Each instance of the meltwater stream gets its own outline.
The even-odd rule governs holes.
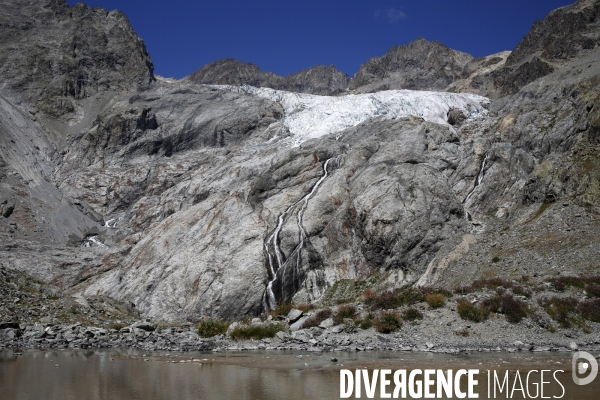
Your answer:
[[[332,160],[339,162],[340,156],[327,159],[323,165],[323,174],[319,180],[313,186],[310,192],[297,202],[287,208],[278,218],[278,224],[274,231],[268,236],[265,242],[264,247],[267,254],[271,279],[268,283],[264,298],[265,308],[273,310],[276,306],[276,299],[273,290],[273,285],[277,279],[277,272],[282,268],[286,268],[295,255],[296,262],[295,271],[299,269],[301,265],[301,252],[304,247],[307,235],[302,223],[302,220],[309,201],[329,175],[328,167]],[[299,204],[303,204],[297,214],[297,223],[299,230],[299,243],[291,254],[289,258],[285,260],[279,245],[279,235],[287,217]],[[283,280],[284,274],[281,275]]]

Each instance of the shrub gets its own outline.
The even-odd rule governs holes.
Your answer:
[[[495,263],[497,263],[502,260],[497,256],[495,256],[492,258],[492,262]]]
[[[318,312],[313,316],[309,318],[304,322],[303,327],[304,328],[318,327],[323,321],[331,317],[332,313],[331,309],[323,309]]]
[[[577,315],[576,313],[579,308],[579,303],[577,299],[570,297],[564,298],[556,297],[556,296],[549,299],[543,299],[541,303],[550,317],[557,321],[561,326],[566,328],[571,326],[575,322],[577,322]]]
[[[433,308],[439,308],[445,305],[446,301],[446,297],[444,294],[438,293],[434,293],[436,294],[429,294],[425,295],[425,299],[427,303],[428,304]]]
[[[230,324],[221,321],[215,320],[201,320],[197,325],[198,335],[201,337],[211,337],[223,334],[225,334]]]
[[[393,312],[382,312],[376,316],[374,323],[375,328],[381,333],[390,333],[399,329],[402,325],[402,319],[397,313]]]
[[[497,295],[483,301],[481,306],[492,312],[504,314],[508,322],[515,323],[520,322],[523,318],[527,316],[527,304],[521,300],[517,299],[510,293],[500,295]]]
[[[362,329],[368,329],[372,327],[373,326],[374,314],[370,313],[366,314],[363,318],[356,321],[356,324]]]
[[[506,317],[507,321],[513,323],[517,323],[527,316],[527,304],[520,300],[515,298],[511,294],[507,294],[500,297],[502,312]]]
[[[521,295],[527,297],[531,297],[532,293],[533,292],[529,289],[523,286],[519,285],[513,285],[512,290],[515,295]]]
[[[594,297],[600,298],[600,285],[593,283],[591,284],[590,284],[586,287],[586,291],[589,296]]]
[[[299,304],[295,306],[295,308],[304,312],[307,312],[313,309],[315,307],[311,304]]]
[[[377,292],[373,289],[365,289],[362,295],[365,300],[370,298],[375,297],[376,293]]]
[[[587,288],[592,285],[600,285],[600,276],[582,276],[578,277],[572,276],[565,276],[557,278],[553,278],[546,280],[553,285],[555,289],[559,291],[563,291],[569,286],[575,287],[581,289]]]
[[[338,310],[333,317],[335,325],[343,323],[343,320],[348,318],[352,318],[356,315],[357,311],[355,306],[351,305],[343,305],[338,307]]]
[[[407,287],[388,291],[387,291],[369,298],[365,299],[365,303],[371,306],[371,310],[382,309],[391,309],[400,307],[406,305],[412,305],[417,303],[423,301],[423,293],[418,289]]]
[[[472,321],[477,322],[481,322],[485,320],[489,317],[490,310],[485,307],[477,306],[465,299],[460,299],[457,303],[457,310],[461,318]]]
[[[470,293],[471,292],[471,288],[470,286],[466,286],[462,285],[464,286],[460,286],[454,289],[454,293],[456,294],[465,295]]]
[[[231,333],[231,337],[234,339],[253,339],[258,340],[266,338],[272,338],[278,332],[283,330],[282,325],[274,323],[268,323],[270,324],[252,325],[244,325],[235,327]]]
[[[109,326],[109,329],[113,329],[119,331],[123,328],[125,327],[125,325],[121,323],[114,323]]]
[[[583,318],[590,321],[600,323],[600,299],[592,299],[594,300],[589,300],[581,303],[579,307],[580,313]]]
[[[275,309],[275,310],[270,311],[270,313],[269,313],[272,317],[285,316],[295,307],[293,305],[288,303],[289,304],[278,304]]]
[[[345,305],[338,307],[338,309],[337,314],[342,318],[353,318],[356,314],[357,311],[355,306],[351,305]]]
[[[413,321],[419,319],[423,319],[423,314],[417,309],[413,307],[412,307],[403,311],[402,316],[403,319],[407,321]]]
[[[499,313],[501,312],[502,304],[500,295],[496,295],[492,297],[484,300],[481,305],[485,308],[489,310],[490,312]]]

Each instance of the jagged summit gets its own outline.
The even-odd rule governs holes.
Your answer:
[[[294,92],[324,95],[334,95],[350,90],[356,93],[366,93],[387,90],[405,89],[414,90],[444,90],[449,84],[462,77],[462,69],[473,59],[472,55],[451,49],[437,41],[429,42],[421,37],[407,45],[395,46],[381,58],[375,57],[367,61],[351,79],[333,66],[315,66],[287,76],[282,76],[269,72],[264,72],[254,64],[227,58],[209,63],[184,79],[197,84],[210,84],[264,87]]]
[[[419,38],[407,45],[397,46],[392,47],[384,56],[372,58],[362,65],[350,84],[350,89],[360,92],[373,92],[381,90],[396,89],[431,90],[443,90],[455,80],[461,77],[463,68],[474,58],[469,54],[451,49],[436,41],[430,42],[423,38]]]
[[[486,89],[478,93],[496,98],[516,93],[526,85],[553,72],[561,65],[568,61],[585,55],[600,45],[600,0],[581,0],[571,5],[559,8],[550,12],[545,19],[536,21],[530,30],[506,59],[506,63],[499,68],[481,74],[476,82],[478,86]],[[473,91],[479,89],[471,86]]]
[[[257,87],[266,87],[279,90],[324,95],[330,95],[337,94],[345,90],[351,78],[333,66],[324,66],[320,65],[286,76],[277,75],[271,72],[263,72],[256,64],[239,61],[231,58],[226,58],[207,64],[184,79],[197,84],[242,85],[249,85]]]

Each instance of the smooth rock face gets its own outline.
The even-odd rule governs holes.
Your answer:
[[[349,88],[361,93],[368,93],[393,89],[432,90],[443,90],[451,83],[461,77],[463,68],[473,59],[472,55],[451,49],[438,42],[430,42],[420,37],[407,45],[393,47],[381,58],[374,57],[362,65],[351,81]]]
[[[265,87],[293,92],[306,93],[322,95],[333,95],[342,92],[347,88],[350,78],[344,73],[338,70],[333,66],[328,67],[320,65],[286,76],[282,76],[269,72],[262,72],[256,64],[242,62],[234,59],[222,59],[206,65],[184,79],[190,82],[198,84],[239,85],[248,85],[258,87]]]

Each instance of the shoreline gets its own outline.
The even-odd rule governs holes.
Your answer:
[[[235,340],[226,338],[222,335],[212,338],[202,338],[190,327],[156,329],[149,324],[140,323],[123,329],[124,333],[102,328],[83,326],[79,324],[45,326],[38,324],[25,326],[23,331],[12,328],[0,329],[0,349],[46,350],[69,349],[137,349],[145,351],[169,351],[182,352],[207,351],[218,353],[233,351],[300,351],[313,353],[386,351],[443,354],[458,354],[499,352],[504,353],[570,353],[578,350],[589,351],[600,351],[600,340],[586,341],[572,341],[568,344],[563,340],[541,342],[532,340],[497,343],[479,341],[474,338],[448,338],[444,344],[436,345],[430,342],[404,338],[406,332],[385,335],[367,331],[354,334],[331,333],[318,327],[291,332],[279,332],[273,339],[247,340]]]

